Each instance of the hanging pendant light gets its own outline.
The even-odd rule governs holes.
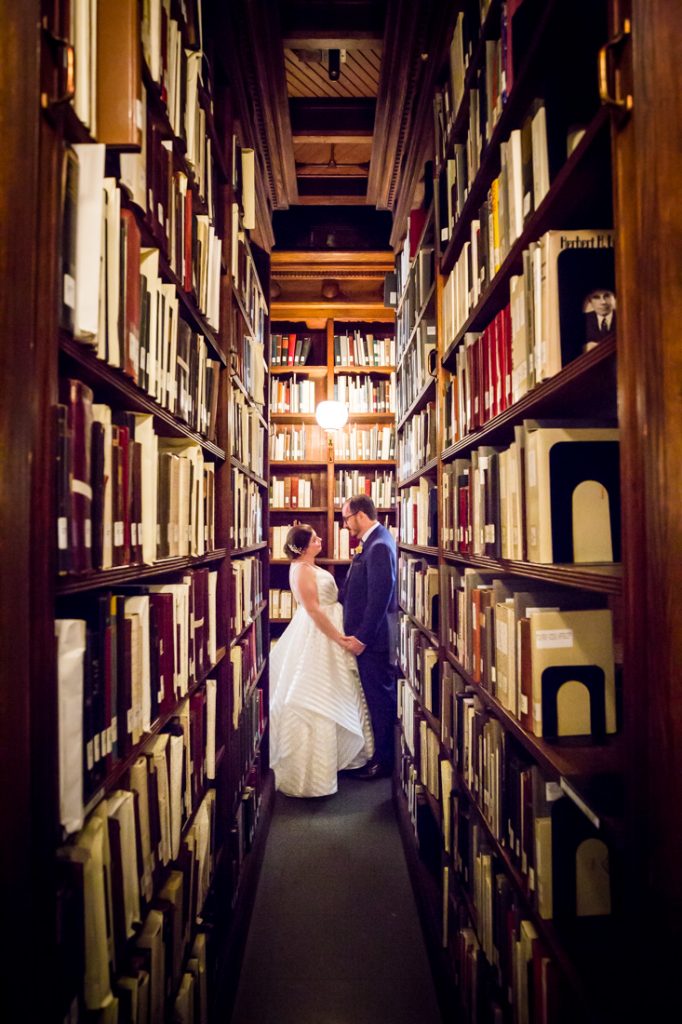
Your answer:
[[[316,408],[315,414],[318,424],[323,428],[327,430],[337,430],[342,428],[348,420],[348,409],[345,403],[334,400],[326,400],[319,403]]]

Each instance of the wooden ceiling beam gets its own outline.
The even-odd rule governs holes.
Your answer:
[[[359,137],[364,141],[371,137],[374,127],[376,105],[373,98],[292,98],[289,102],[291,128],[293,137],[299,142],[302,138],[315,137],[315,141],[319,141],[320,136],[349,139]]]
[[[381,45],[384,30],[385,0],[305,0],[282,0],[280,7],[284,46],[301,49],[344,49],[375,48]]]
[[[295,33],[284,35],[283,44],[285,49],[314,51],[319,50],[339,49],[354,50],[381,50],[382,42],[382,33],[352,33],[346,28],[343,33],[333,36],[325,33],[315,34],[309,30],[299,35]]]
[[[346,196],[334,194],[322,194],[318,195],[299,195],[297,206],[351,206],[366,205],[366,198],[362,197],[350,195]]]
[[[298,178],[329,178],[344,177],[367,178],[369,169],[368,164],[344,164],[340,165],[328,164],[307,164],[297,164],[296,169]]]
[[[362,134],[356,133],[354,134],[340,129],[335,132],[327,127],[327,130],[319,133],[313,134],[300,133],[294,132],[293,137],[296,143],[305,144],[365,144],[372,140],[372,132],[366,132]]]

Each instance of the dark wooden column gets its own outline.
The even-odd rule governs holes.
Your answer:
[[[682,8],[672,0],[632,0],[632,36],[614,56],[621,72],[620,97],[632,92],[633,108],[615,127],[614,177],[618,241],[617,245],[619,397],[622,443],[626,616],[625,643],[625,722],[629,766],[628,795],[630,880],[625,903],[633,912],[630,944],[645,1003],[655,1003],[660,994],[673,991],[677,975],[666,968],[666,961],[676,963],[682,943],[682,618],[680,603],[682,591],[682,209],[679,171],[682,166],[682,94],[679,87],[682,62]],[[615,28],[620,29],[628,12],[621,0]]]
[[[30,954],[36,921],[31,920],[32,863],[33,853],[31,814],[30,609],[29,599],[31,500],[31,466],[33,406],[30,393],[35,349],[36,263],[39,127],[38,0],[28,0],[20,4],[2,4],[3,59],[0,63],[0,103],[3,113],[3,157],[0,163],[0,316],[2,393],[0,400],[0,679],[0,819],[2,826],[0,865],[3,917],[8,926],[0,987],[0,1018],[8,1020],[28,1019],[26,996],[32,990],[27,975],[36,966]]]

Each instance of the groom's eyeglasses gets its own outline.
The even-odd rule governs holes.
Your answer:
[[[351,513],[347,516],[342,516],[342,520],[344,524],[346,523],[358,513]]]

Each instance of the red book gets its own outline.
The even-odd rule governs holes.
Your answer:
[[[131,561],[131,500],[130,441],[128,427],[119,426],[117,431],[118,445],[117,487],[115,493],[118,503],[115,513],[115,535],[118,529],[118,538],[123,541],[118,545],[118,561],[115,556],[114,560],[116,565],[128,565]],[[116,552],[116,535],[114,542]]]
[[[421,207],[410,211],[409,217],[409,255],[411,260],[415,257],[423,231],[426,220],[427,211]]]
[[[294,365],[294,359],[296,344],[296,339],[297,337],[295,333],[290,333],[288,336],[288,348],[287,365],[292,366]]]
[[[512,369],[511,352],[511,305],[507,305],[503,311],[503,320],[504,328],[502,344],[503,344],[505,364],[505,385],[504,389],[505,399],[505,409],[510,408],[512,401],[512,384],[511,373]]]
[[[499,313],[490,324],[490,350],[489,354],[490,362],[490,412],[491,418],[497,416],[501,409],[500,402],[501,385],[500,380],[499,349],[499,344],[498,337],[500,329]]]
[[[124,264],[123,286],[124,290],[121,299],[121,306],[123,313],[123,372],[137,383],[139,370],[139,357],[141,310],[140,254],[141,242],[141,235],[134,215],[131,210],[123,209],[121,213],[121,251]]]
[[[504,318],[504,310],[499,312],[495,319],[495,357],[498,377],[496,390],[497,412],[501,412],[507,407],[505,390],[507,369],[506,364],[504,333],[505,329]]]

